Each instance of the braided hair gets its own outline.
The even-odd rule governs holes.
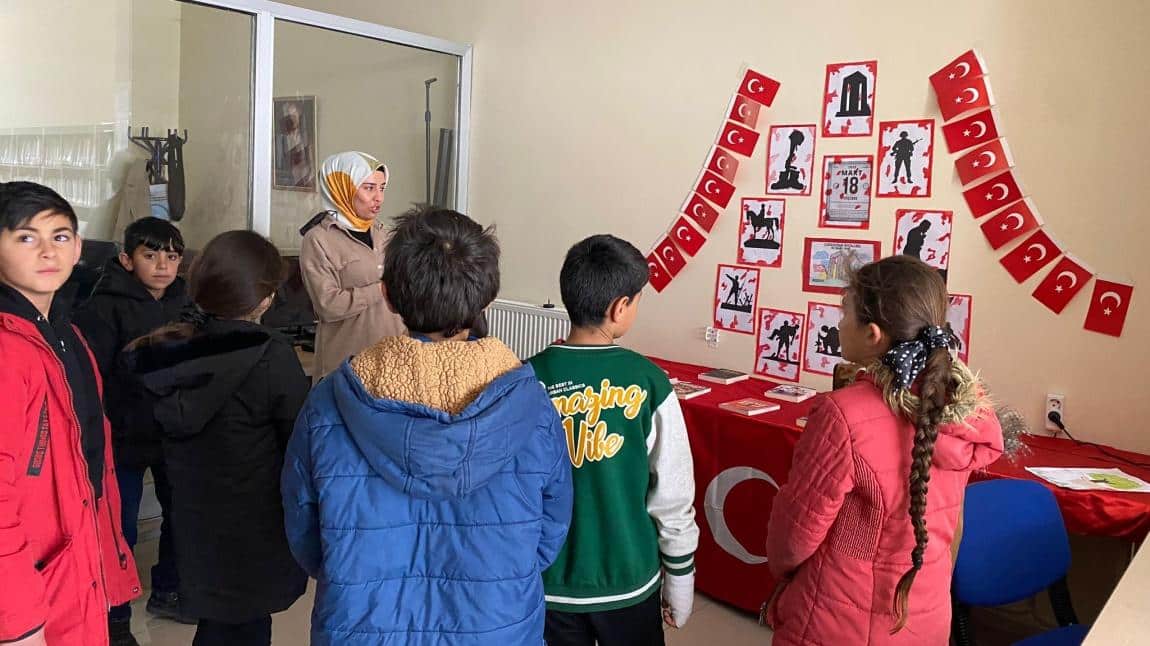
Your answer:
[[[938,271],[916,258],[901,255],[883,259],[862,267],[854,273],[847,290],[862,324],[874,323],[890,337],[894,346],[921,338],[926,331],[946,326],[948,297],[945,285]],[[915,429],[909,483],[909,513],[914,532],[915,546],[910,555],[910,567],[899,581],[893,601],[894,625],[892,635],[906,625],[909,594],[917,574],[922,567],[929,536],[925,517],[934,446],[945,409],[953,400],[958,385],[952,376],[952,357],[946,345],[927,345],[925,364],[912,381],[919,388],[918,409],[908,416]]]

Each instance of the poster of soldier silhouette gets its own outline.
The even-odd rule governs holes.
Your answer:
[[[813,169],[815,158],[816,125],[812,124],[772,126],[769,131],[768,140],[766,191],[767,195],[782,195],[811,196],[814,182]]]
[[[873,174],[873,157],[869,155],[831,155],[823,157],[823,181],[820,196],[819,227],[835,228],[868,229],[870,221],[871,201],[871,189]]]
[[[839,328],[843,313],[842,307],[835,305],[809,301],[807,309],[807,323],[805,333],[805,342],[804,369],[813,373],[832,376],[835,365],[843,362]]]
[[[754,314],[756,310],[760,269],[735,265],[719,264],[717,268],[714,301],[714,326],[719,329],[751,335],[755,334],[755,319]]]
[[[880,245],[879,241],[820,238],[806,238],[804,245],[803,276],[803,290],[810,292],[841,294],[847,285],[850,274],[853,270],[880,258]]]
[[[875,102],[875,93],[878,65],[876,60],[871,61],[830,64],[826,66],[822,121],[822,137],[844,137],[869,136],[873,133]]]
[[[758,265],[771,268],[778,268],[782,266],[782,255],[786,200],[774,198],[742,198],[737,263],[747,265]]]
[[[971,330],[972,296],[961,294],[950,294],[947,321],[952,331],[958,340],[957,354],[964,363],[969,363],[969,353]]]
[[[930,197],[935,123],[932,119],[912,121],[883,121],[879,125],[877,189],[875,197]]]
[[[896,210],[896,227],[893,254],[911,255],[938,269],[945,283],[948,277],[953,216],[951,211]]]
[[[762,307],[758,312],[758,328],[754,372],[764,376],[798,382],[802,358],[802,350],[805,316],[799,313]]]

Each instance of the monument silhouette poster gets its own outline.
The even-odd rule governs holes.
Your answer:
[[[767,195],[783,195],[808,196],[812,194],[813,178],[813,168],[815,160],[816,124],[771,126],[768,136],[768,149],[766,191]]]
[[[755,334],[755,321],[754,313],[756,308],[759,282],[759,269],[734,265],[719,264],[717,268],[714,298],[713,316],[714,326],[720,329],[751,335]]]
[[[880,256],[880,245],[879,241],[820,238],[806,238],[804,246],[803,275],[803,290],[810,292],[841,294],[847,285],[851,272],[861,266],[877,260]]]
[[[737,262],[746,265],[758,265],[771,268],[778,268],[782,266],[782,257],[785,222],[785,200],[776,198],[742,198]]]
[[[951,211],[897,210],[893,254],[901,254],[915,257],[938,269],[945,282],[949,267],[953,215]]]
[[[827,137],[842,137],[869,136],[873,133],[876,83],[878,65],[876,60],[871,61],[830,64],[826,66],[822,120],[822,136]]]
[[[802,359],[802,351],[805,316],[800,313],[768,308],[763,308],[758,311],[756,346],[755,373],[764,376],[791,381],[798,381]]]
[[[869,155],[832,155],[823,157],[823,188],[820,194],[819,227],[869,229],[871,201],[870,197],[873,174],[873,157]]]
[[[879,124],[878,167],[876,197],[930,197],[934,138],[934,119],[909,121],[884,121]]]
[[[961,294],[950,294],[947,318],[948,324],[959,342],[957,350],[960,359],[965,363],[969,363],[969,355],[971,328],[972,302],[972,296]]]
[[[813,373],[833,376],[834,366],[844,361],[842,355],[839,328],[843,315],[842,307],[835,305],[809,301],[807,311],[807,324],[805,334],[805,342],[804,369]]]

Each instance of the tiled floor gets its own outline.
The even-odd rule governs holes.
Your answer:
[[[668,630],[666,643],[670,646],[716,645],[729,646],[769,646],[771,639],[769,630],[758,625],[755,617],[710,600],[700,595],[696,599],[693,616],[683,630]],[[133,603],[133,631],[140,643],[146,646],[189,646],[196,628],[149,616],[145,609],[147,590],[145,595]],[[310,627],[310,615],[314,592],[314,584],[305,596],[287,611],[274,616],[273,641],[274,646],[307,646]],[[142,581],[147,584],[149,571],[156,558],[157,541],[151,540],[138,544],[136,553]]]

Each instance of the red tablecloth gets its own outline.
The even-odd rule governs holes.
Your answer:
[[[763,393],[775,383],[753,379],[726,386],[701,382],[696,376],[708,368],[656,359],[652,359],[674,377],[712,387],[711,393],[681,402],[693,455],[695,480],[697,521],[700,529],[700,543],[696,555],[696,588],[715,598],[755,613],[773,592],[775,584],[769,573],[764,552],[767,524],[777,488],[785,482],[792,462],[793,450],[801,431],[794,422],[809,411],[813,400],[797,404],[782,402],[780,411],[749,417],[722,410],[718,404],[748,396],[767,400]]]
[[[1133,466],[1106,455],[1095,446],[1082,445],[1066,439],[1035,436],[1027,436],[1026,443],[1031,450],[1012,461],[1004,457],[989,467],[986,472],[976,473],[974,479],[1012,478],[1033,480],[1044,484],[1054,492],[1062,512],[1068,531],[1075,534],[1114,537],[1136,542],[1144,540],[1150,530],[1150,494],[1100,491],[1076,491],[1055,486],[1026,471],[1025,467],[1086,467],[1117,468],[1150,482],[1150,469]],[[1105,447],[1107,451],[1135,463],[1150,464],[1150,456]]]

